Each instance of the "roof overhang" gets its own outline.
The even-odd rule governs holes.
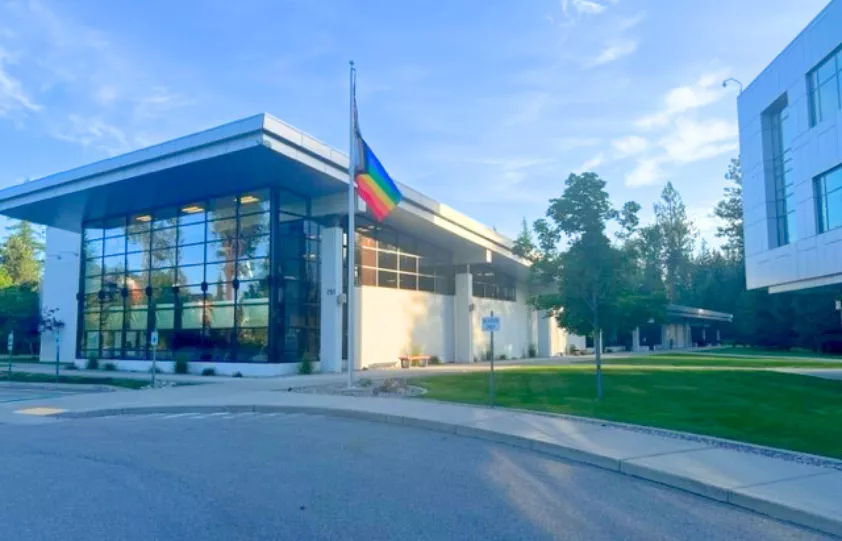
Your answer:
[[[215,128],[5,189],[0,192],[0,214],[79,233],[85,221],[135,212],[274,185],[304,196],[334,200],[348,190],[348,156],[269,115],[261,114]],[[512,241],[489,228],[399,182],[404,197],[398,208],[387,220],[391,227],[423,236],[457,254],[457,263],[491,263],[516,276],[526,277],[528,262],[512,254]],[[330,205],[345,214],[347,205]]]
[[[733,320],[733,314],[708,310],[700,308],[671,304],[667,305],[667,317],[671,319],[692,319],[708,321],[726,322],[730,324]]]

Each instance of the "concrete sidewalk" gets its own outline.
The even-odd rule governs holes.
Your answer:
[[[301,376],[292,378],[227,380],[223,384],[79,395],[46,400],[0,405],[0,423],[56,423],[59,419],[143,412],[254,411],[287,411],[317,413],[399,424],[495,441],[661,483],[828,533],[842,536],[842,461],[813,460],[790,453],[771,456],[768,450],[736,448],[726,442],[649,433],[637,429],[591,420],[460,405],[414,399],[360,398],[289,392],[290,387],[332,383],[323,376]],[[31,411],[40,415],[26,415],[26,409],[43,408]]]

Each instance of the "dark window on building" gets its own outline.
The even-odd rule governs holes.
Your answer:
[[[842,105],[842,92],[840,92],[840,71],[842,71],[842,48],[835,51],[821,62],[818,66],[808,73],[807,77],[809,96],[810,118],[811,127],[826,119],[834,117]]]
[[[358,217],[355,256],[357,285],[404,289],[449,295],[453,295],[455,291],[455,276],[450,252],[406,234],[397,232],[387,227]]]
[[[84,357],[149,359],[148,333],[155,328],[159,331],[158,357],[164,359],[182,356],[192,361],[297,362],[305,352],[317,359],[319,338],[319,226],[307,220],[308,201],[292,194],[278,193],[280,211],[272,213],[270,190],[261,190],[183,204],[85,224],[82,245],[84,255],[80,318],[81,326],[79,351]],[[274,214],[279,216],[275,246],[276,272],[272,272],[272,241],[270,231]],[[269,336],[277,337],[275,350],[270,349]]]
[[[499,271],[485,266],[472,266],[471,269],[473,288],[473,296],[476,297],[508,301],[516,301],[516,282],[514,278]]]
[[[823,233],[842,226],[842,166],[840,166],[819,176],[814,179],[814,185],[818,226],[818,232]]]

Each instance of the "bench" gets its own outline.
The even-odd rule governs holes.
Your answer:
[[[414,362],[417,366],[426,367],[431,356],[427,355],[412,355],[410,356],[404,356],[398,357],[401,363],[401,367],[405,369],[410,368]]]

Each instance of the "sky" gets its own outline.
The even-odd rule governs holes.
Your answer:
[[[444,3],[431,0],[155,0],[0,1],[0,187],[5,187],[266,111],[331,146],[348,152],[348,61],[353,59],[358,69],[358,99],[361,131],[392,177],[508,235],[516,236],[523,218],[531,222],[544,215],[549,199],[560,195],[570,172],[595,171],[602,177],[617,208],[630,199],[641,203],[644,222],[652,218],[652,205],[668,180],[680,191],[702,237],[713,242],[716,224],[710,213],[728,182],[723,177],[730,159],[738,155],[735,87],[721,88],[724,78],[735,77],[746,85],[820,12],[828,0],[456,0]]]

